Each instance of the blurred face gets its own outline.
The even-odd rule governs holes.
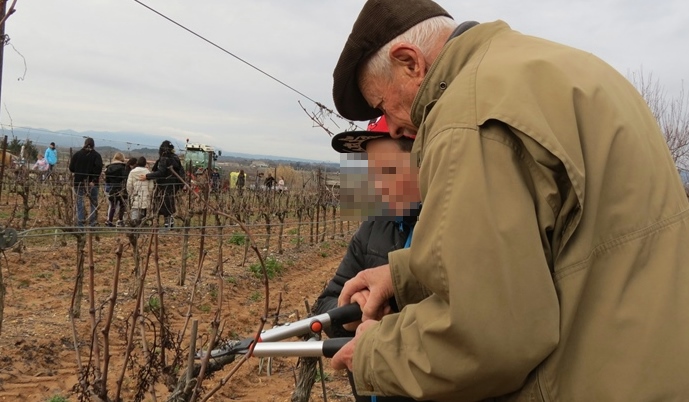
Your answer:
[[[375,186],[377,192],[385,204],[399,216],[410,209],[412,204],[421,201],[418,186],[418,171],[412,162],[410,153],[401,150],[396,140],[388,137],[367,142],[366,149],[368,163],[369,175]]]

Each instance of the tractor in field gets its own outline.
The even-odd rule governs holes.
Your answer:
[[[183,160],[186,171],[193,183],[203,179],[201,178],[206,176],[206,180],[210,180],[215,190],[219,185],[220,169],[214,165],[221,153],[220,149],[216,151],[212,146],[199,143],[190,143],[187,138]]]

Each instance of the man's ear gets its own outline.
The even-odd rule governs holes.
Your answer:
[[[423,78],[426,73],[426,61],[421,51],[417,46],[410,44],[401,42],[392,46],[389,53],[394,67],[401,67],[406,75],[412,78]]]

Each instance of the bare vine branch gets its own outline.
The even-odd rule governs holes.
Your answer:
[[[308,112],[299,100],[298,103],[304,112],[314,123],[313,127],[321,127],[331,138],[334,134],[325,124],[326,119],[331,121],[339,130],[339,127],[336,122],[332,119],[333,116],[346,121],[349,123],[348,129],[346,131],[361,129],[353,122],[344,118],[320,103],[316,102],[317,110],[313,112]]]
[[[15,8],[15,7],[17,0],[13,0],[13,1],[9,9],[5,14],[5,15],[0,21],[0,26],[2,26],[8,18],[11,15],[16,11]]]

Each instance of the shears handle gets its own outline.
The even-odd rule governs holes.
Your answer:
[[[330,358],[334,356],[345,344],[352,340],[352,338],[335,338],[322,341],[283,342],[261,342],[256,344],[253,350],[252,356],[259,357],[320,357],[322,356]]]
[[[336,338],[323,341],[293,342],[276,342],[295,336],[300,336],[312,333],[319,333],[325,328],[335,325],[340,325],[360,320],[362,315],[361,309],[357,303],[347,305],[333,309],[325,313],[266,330],[261,333],[260,341],[255,345],[253,356],[322,356],[331,357],[352,338]],[[211,351],[211,357],[218,357],[230,354],[247,354],[255,338],[248,338],[239,341],[231,341],[217,349]],[[200,359],[204,357],[205,352],[199,351],[195,357]]]

